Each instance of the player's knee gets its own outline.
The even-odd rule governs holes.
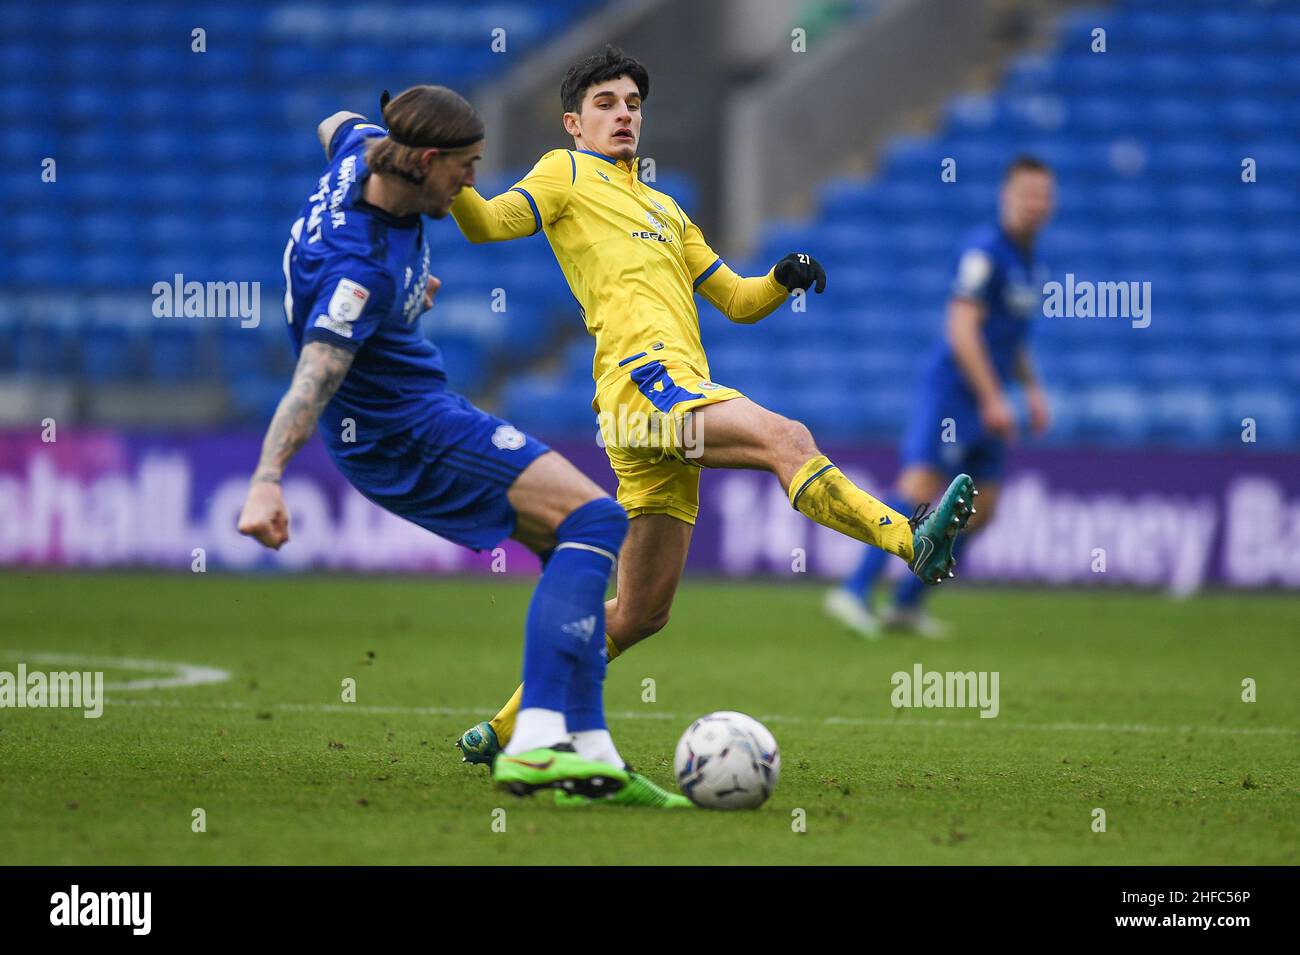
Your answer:
[[[660,631],[666,627],[670,617],[670,608],[665,606],[661,608],[654,608],[636,616],[633,620],[629,621],[629,625],[637,640],[643,639]]]
[[[661,631],[667,626],[670,618],[670,609],[665,607],[652,613],[647,619],[646,624],[648,630],[647,635]]]
[[[781,418],[775,437],[776,450],[780,457],[795,462],[796,466],[808,460],[816,451],[816,445],[810,430],[801,422],[793,419]]]
[[[587,502],[571,511],[555,531],[559,544],[572,543],[595,547],[617,556],[628,530],[628,517],[623,507],[610,497],[602,496]]]

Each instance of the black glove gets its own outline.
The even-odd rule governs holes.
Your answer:
[[[780,260],[775,267],[774,276],[777,282],[790,290],[807,290],[815,284],[815,290],[819,295],[824,291],[826,284],[826,274],[822,265],[806,253],[790,253]]]

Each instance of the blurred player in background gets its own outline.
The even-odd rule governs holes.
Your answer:
[[[608,457],[618,479],[618,499],[630,516],[629,533],[618,571],[617,595],[607,606],[608,653],[612,657],[665,626],[686,559],[697,514],[701,467],[767,470],[777,476],[795,509],[821,524],[903,558],[921,582],[933,584],[950,575],[952,541],[972,511],[973,484],[964,474],[955,479],[934,512],[920,506],[910,519],[854,485],[817,448],[806,426],[765,409],[734,390],[711,381],[693,296],[696,290],[733,322],[755,323],[786,302],[791,291],[823,290],[827,279],[821,266],[804,252],[787,254],[766,275],[743,278],[728,268],[672,197],[648,187],[638,176],[637,150],[650,79],[644,66],[611,46],[571,67],[562,85],[563,124],[575,147],[547,152],[521,182],[489,201],[469,187],[457,195],[451,211],[464,234],[473,242],[509,240],[544,232],[595,339],[595,400]],[[468,761],[486,761],[511,737],[519,693],[495,718],[466,731],[459,742]],[[646,420],[659,423],[657,430],[623,436],[617,425]],[[689,433],[700,440],[686,448]]]
[[[276,550],[288,540],[288,515],[279,485],[285,466],[319,425],[329,453],[348,480],[371,501],[449,540],[478,551],[513,536],[542,556],[544,566],[525,620],[523,673],[528,686],[513,743],[493,764],[493,778],[518,796],[546,787],[592,797],[635,786],[606,729],[602,700],[604,595],[628,526],[624,510],[561,456],[449,390],[439,351],[425,338],[418,320],[440,283],[431,276],[422,215],[443,218],[460,188],[471,184],[483,149],[483,124],[469,103],[448,88],[419,85],[380,105],[387,130],[354,113],[336,113],[317,129],[330,164],[293,227],[284,255],[287,318],[298,361],[291,387],[274,413],[239,521],[239,531]]]
[[[944,333],[923,376],[915,409],[900,448],[901,468],[892,505],[902,511],[934,496],[953,473],[968,472],[981,488],[980,510],[967,527],[972,533],[992,518],[998,498],[1006,444],[1016,436],[1016,414],[1007,392],[1013,380],[1024,387],[1032,433],[1041,434],[1049,424],[1048,402],[1036,374],[1027,341],[1031,320],[1041,307],[1044,278],[1034,252],[1035,238],[1053,213],[1055,177],[1040,160],[1023,155],[1009,164],[1000,191],[1000,220],[973,233],[963,247],[948,308]],[[915,578],[905,578],[897,587],[892,605],[880,619],[870,609],[871,589],[885,567],[885,553],[868,548],[857,571],[840,586],[828,592],[824,605],[827,613],[862,636],[877,636],[882,626],[932,637],[943,637],[946,627],[926,614],[922,606],[923,588]],[[968,544],[968,533],[955,543],[954,557]]]

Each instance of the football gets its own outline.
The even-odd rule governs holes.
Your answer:
[[[699,807],[715,809],[752,809],[761,805],[771,794],[779,778],[780,756],[775,738],[763,724],[744,714],[731,711],[719,711],[698,718],[685,731],[677,744],[675,756],[675,776],[681,791]]]

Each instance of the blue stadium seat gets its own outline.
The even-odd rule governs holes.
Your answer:
[[[1254,419],[1256,443],[1268,447],[1291,447],[1300,435],[1300,407],[1284,389],[1260,384],[1251,384],[1226,391],[1223,402],[1220,440],[1226,443],[1240,440],[1245,418]]]
[[[38,322],[26,322],[16,321],[12,327],[16,333],[11,343],[7,363],[14,372],[25,377],[50,377],[69,374],[74,369],[77,344],[77,330],[74,325],[46,321]]]
[[[1174,444],[1211,445],[1219,437],[1220,404],[1216,396],[1208,387],[1198,384],[1189,384],[1160,390],[1146,396],[1145,402],[1151,413],[1150,438],[1156,442]]]
[[[702,331],[719,377],[827,429],[895,436],[912,398],[888,370],[920,359],[939,333],[954,257],[964,235],[996,214],[996,187],[1007,161],[1021,149],[1038,153],[1057,169],[1059,210],[1040,243],[1053,277],[1151,281],[1154,319],[1144,331],[1119,321],[1036,319],[1035,335],[1044,376],[1059,393],[1057,439],[1124,444],[1147,439],[1194,445],[1233,440],[1232,417],[1254,405],[1269,437],[1295,442],[1300,386],[1300,196],[1300,158],[1293,141],[1300,117],[1300,11],[1280,2],[1261,15],[1213,0],[1120,0],[1101,9],[1071,9],[1058,18],[1055,47],[1012,60],[996,89],[954,97],[936,135],[899,137],[885,150],[875,178],[826,180],[811,221],[767,223],[749,258],[728,259],[742,274],[760,274],[785,252],[808,248],[829,266],[829,291],[808,300],[808,312],[746,329],[728,324],[700,301]],[[596,7],[594,0],[531,4],[511,0],[473,9],[444,0],[412,7],[262,6],[242,0],[206,11],[201,24],[185,8],[152,0],[129,6],[82,0],[58,15],[13,4],[0,8],[0,104],[11,121],[10,150],[23,168],[59,156],[57,188],[15,171],[0,174],[0,187],[12,198],[0,271],[5,288],[85,295],[112,289],[143,290],[179,271],[189,278],[263,281],[263,329],[185,322],[129,327],[91,310],[40,325],[0,314],[0,368],[25,374],[84,374],[100,382],[140,373],[178,383],[219,370],[241,420],[263,420],[283,391],[291,356],[279,317],[280,258],[289,223],[319,175],[321,158],[311,130],[338,107],[374,111],[373,92],[431,78],[471,89]],[[534,416],[543,433],[590,429],[590,341],[544,240],[471,248],[450,222],[426,223],[443,290],[426,330],[445,348],[455,386],[472,391],[559,345],[557,375],[508,381],[500,392],[506,406]],[[655,184],[695,211],[694,183],[664,169]],[[496,24],[508,27],[512,57],[490,55],[481,37]],[[206,54],[191,53],[185,39],[197,24],[209,32]],[[938,161],[957,159],[958,182],[939,183]],[[1108,29],[1108,52],[1091,53],[1091,29]],[[494,289],[505,289],[507,310],[494,314],[488,304]],[[1259,181],[1242,183],[1240,162],[1254,158]],[[485,192],[506,188],[525,170],[511,170]],[[48,78],[46,93],[33,95],[31,76]]]
[[[148,331],[147,354],[149,374],[156,382],[177,384],[198,381],[211,373],[215,366],[211,352],[212,338],[202,320],[188,319],[165,320]]]
[[[1048,55],[1034,54],[1027,54],[1016,58],[1006,70],[1003,80],[1003,88],[1012,93],[1031,93],[1055,88],[1061,79],[1062,63],[1060,58]]]
[[[1189,225],[1198,226],[1207,221],[1227,219],[1239,208],[1234,195],[1229,192],[1226,185],[1205,185],[1193,183],[1178,183],[1159,193],[1161,204]]]
[[[549,436],[562,433],[593,435],[597,432],[597,417],[591,409],[592,386],[589,375],[585,381],[568,378],[531,375],[512,380],[505,386],[503,407],[500,413],[518,427],[535,434],[545,440]]]
[[[87,380],[96,383],[107,383],[120,382],[138,376],[142,369],[142,357],[139,334],[125,326],[115,325],[92,325],[81,331],[77,341],[79,361],[77,372]]]

